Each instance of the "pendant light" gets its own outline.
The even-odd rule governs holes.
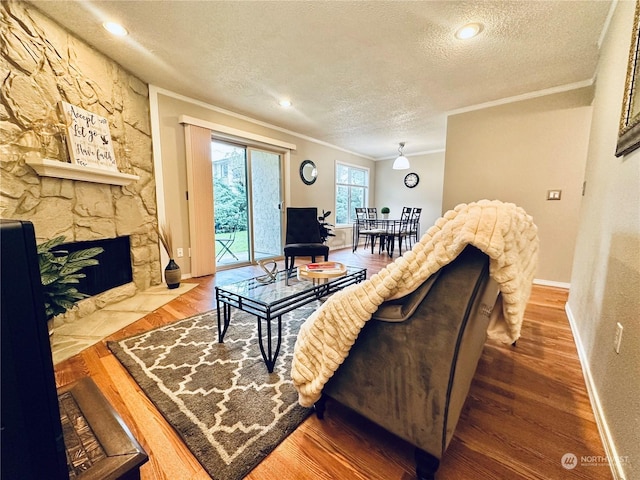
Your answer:
[[[405,146],[405,142],[401,142],[398,149],[399,155],[395,160],[393,164],[392,168],[396,170],[402,170],[410,168],[410,164],[408,159],[403,154],[402,150]]]

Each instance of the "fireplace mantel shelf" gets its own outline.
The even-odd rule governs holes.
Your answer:
[[[86,167],[81,166],[49,159],[36,159],[25,162],[34,169],[40,176],[44,176],[84,181],[90,182],[123,186],[139,179],[139,176],[105,169]]]

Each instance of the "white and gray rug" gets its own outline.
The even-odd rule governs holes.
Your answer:
[[[232,319],[223,344],[217,342],[217,318],[215,310],[186,319],[121,341],[107,343],[110,349],[181,437],[213,479],[233,480],[242,478],[265,457],[312,412],[297,403],[297,394],[290,377],[291,360],[296,337],[301,324],[320,305],[317,301],[282,316],[283,340],[273,373],[269,374],[260,353],[257,335],[257,320],[255,316],[233,309]]]

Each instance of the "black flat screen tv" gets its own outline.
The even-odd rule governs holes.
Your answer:
[[[55,381],[52,358],[40,279],[34,228],[30,221],[0,220],[1,318],[1,434],[0,438],[1,454],[0,471],[2,480],[69,480]]]

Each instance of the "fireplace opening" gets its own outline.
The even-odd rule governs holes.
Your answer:
[[[94,258],[99,261],[99,265],[83,268],[82,273],[87,274],[85,278],[80,279],[76,287],[80,292],[93,296],[108,290],[131,282],[133,278],[132,273],[130,239],[128,235],[115,238],[65,243],[52,250],[64,250],[70,253],[76,251],[94,247],[101,247],[105,250]]]

